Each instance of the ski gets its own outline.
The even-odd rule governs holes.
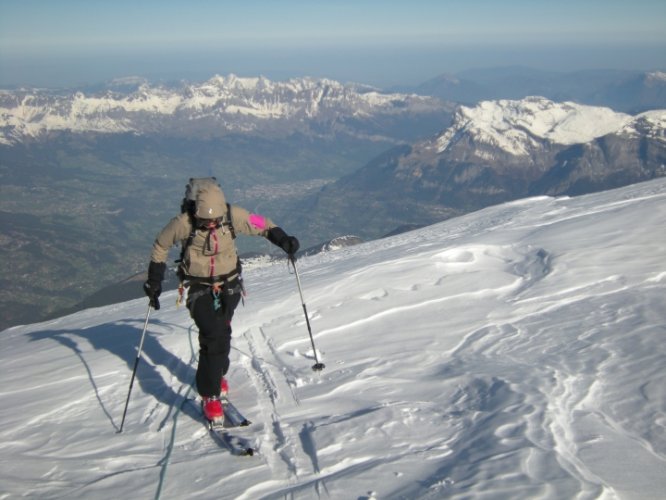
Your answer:
[[[256,452],[249,439],[242,437],[230,432],[230,429],[249,426],[251,423],[237,408],[226,396],[221,396],[220,400],[222,404],[224,412],[224,420],[220,422],[216,422],[206,419],[202,412],[202,416],[206,424],[211,435],[220,445],[229,450],[232,455],[239,456],[253,456]],[[202,410],[201,405],[198,406]]]
[[[252,456],[255,454],[255,450],[251,445],[250,441],[247,439],[229,432],[229,428],[220,423],[217,423],[206,420],[211,436],[220,444],[227,449],[233,456]]]
[[[248,426],[252,423],[242,415],[242,414],[228,398],[227,396],[221,396],[220,399],[223,407],[225,418],[229,423],[228,427],[243,427]]]

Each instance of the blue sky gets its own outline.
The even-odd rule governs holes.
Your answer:
[[[0,0],[0,85],[17,84],[55,85],[89,83],[122,76],[136,75],[166,79],[190,78],[199,79],[215,74],[263,75],[278,79],[301,75],[320,76],[385,85],[417,83],[442,73],[454,73],[468,68],[519,64],[543,69],[568,70],[587,68],[666,69],[666,1],[648,0],[327,0],[170,1],[166,0]]]

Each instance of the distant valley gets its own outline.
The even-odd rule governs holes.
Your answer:
[[[269,216],[281,224],[288,203],[355,170],[391,146],[434,134],[451,118],[454,106],[434,98],[381,93],[374,89],[324,80],[307,79],[273,83],[265,79],[242,79],[231,76],[177,87],[151,86],[144,82],[122,81],[95,90],[8,90],[0,92],[0,175],[2,179],[0,207],[2,275],[0,328],[45,318],[71,307],[101,289],[145,269],[152,242],[159,229],[178,211],[188,177],[218,176],[230,201]],[[240,241],[242,250],[257,250],[257,241]],[[320,243],[300,232],[304,245]],[[259,250],[266,250],[271,244],[259,243]],[[297,234],[299,226],[285,228]]]

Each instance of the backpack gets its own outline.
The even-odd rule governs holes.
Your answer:
[[[185,190],[185,194],[181,204],[181,213],[188,213],[193,230],[189,238],[193,237],[195,224],[196,202],[197,196],[200,190],[212,187],[221,190],[221,186],[215,177],[207,177],[203,178],[190,178]],[[237,237],[231,221],[231,208],[229,203],[226,203],[227,211],[223,225],[227,226],[233,238]]]
[[[188,238],[182,246],[181,250],[180,257],[176,262],[179,263],[183,261],[185,254],[195,235],[196,229],[196,202],[197,196],[200,190],[213,187],[221,190],[221,186],[215,177],[207,177],[203,178],[190,178],[185,190],[185,194],[181,204],[181,213],[187,213],[189,217],[192,229]],[[226,203],[227,209],[226,215],[222,224],[227,226],[233,239],[237,238],[231,219],[231,207],[229,203]]]

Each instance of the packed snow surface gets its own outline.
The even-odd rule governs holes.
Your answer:
[[[45,323],[12,328],[0,334],[2,365],[0,389],[0,498],[341,498],[560,498],[663,499],[666,484],[666,178],[647,183],[578,198],[531,198],[490,208],[409,233],[299,260],[298,267],[318,353],[327,368],[317,373],[294,275],[284,262],[246,272],[247,304],[236,311],[231,373],[231,397],[253,424],[237,433],[258,448],[254,457],[235,457],[211,439],[200,417],[194,384],[198,333],[184,308],[176,308],[174,292],[164,293],[162,309],[151,314],[123,433],[117,434],[147,309],[146,299],[81,312]]]

